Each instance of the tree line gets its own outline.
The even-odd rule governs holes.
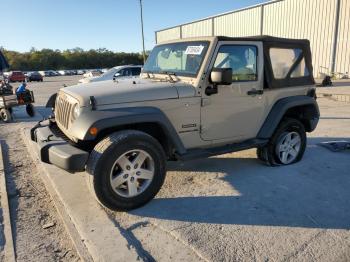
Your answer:
[[[76,69],[110,68],[118,65],[135,64],[139,65],[144,63],[142,53],[136,53],[114,52],[104,48],[87,50],[87,51],[80,48],[69,49],[64,51],[48,49],[37,50],[33,48],[28,52],[22,52],[12,51],[1,48],[1,50],[6,58],[10,66],[10,70],[32,71],[43,70],[53,70]]]

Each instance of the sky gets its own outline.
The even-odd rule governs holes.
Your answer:
[[[6,0],[0,0],[1,20],[1,28],[0,45],[6,49],[23,52],[28,51],[33,47],[37,49],[47,48],[64,50],[79,47],[86,50],[91,49],[104,48],[119,52],[142,52],[139,0]],[[265,0],[148,0],[143,0],[145,40],[146,50],[152,49],[155,43],[155,31],[187,22],[244,7],[266,2]]]

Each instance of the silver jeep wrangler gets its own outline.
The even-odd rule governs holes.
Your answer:
[[[107,81],[78,85],[64,88],[50,98],[47,106],[55,108],[53,115],[37,124],[31,131],[31,138],[38,144],[41,160],[72,172],[86,170],[89,183],[100,203],[113,210],[129,210],[145,204],[155,196],[164,182],[167,161],[176,160],[181,161],[206,157],[253,148],[257,148],[257,157],[270,166],[293,164],[302,159],[306,145],[306,132],[313,132],[319,120],[319,111],[316,99],[309,40],[284,39],[265,36],[244,38],[208,37],[183,39],[162,44],[155,47],[149,56],[139,80]]]

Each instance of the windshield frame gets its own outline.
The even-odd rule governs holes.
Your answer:
[[[147,66],[148,59],[150,59],[152,53],[154,49],[160,47],[170,45],[179,44],[200,45],[204,45],[202,52],[203,57],[202,58],[198,68],[196,72],[194,73],[183,73],[178,71],[170,70],[165,70],[155,71],[143,70],[142,73],[151,74],[162,74],[160,75],[174,74],[175,76],[192,77],[197,77],[202,67],[210,47],[210,41],[208,40],[194,40],[192,41],[183,41],[175,42],[160,44],[154,47],[146,62],[143,68],[145,69],[146,64]]]

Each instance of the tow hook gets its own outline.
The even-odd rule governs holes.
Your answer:
[[[51,134],[47,137],[47,138],[41,141],[42,142],[48,142],[52,141],[51,138],[55,135]]]

